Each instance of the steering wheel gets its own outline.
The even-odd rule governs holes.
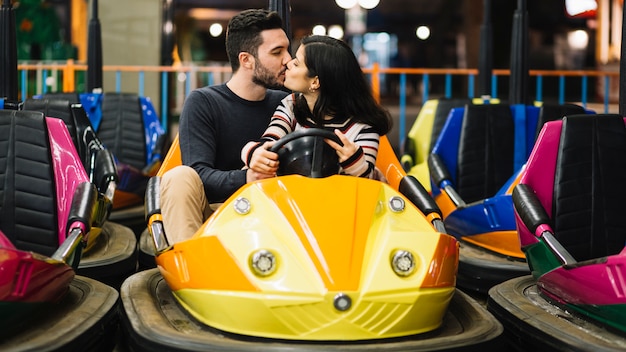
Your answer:
[[[306,128],[289,133],[277,141],[269,150],[279,155],[279,166],[277,172],[277,176],[293,174],[298,174],[313,178],[320,178],[338,174],[340,168],[338,157],[335,150],[326,143],[323,139],[330,139],[342,146],[343,144],[337,135],[330,131],[318,128]]]

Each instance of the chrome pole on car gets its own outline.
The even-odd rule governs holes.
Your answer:
[[[160,203],[160,176],[153,176],[148,181],[145,196],[145,216],[146,220],[150,225],[150,231],[155,249],[155,254],[158,254],[168,249],[170,245],[166,237],[162,219],[156,218],[150,221],[151,216],[160,216],[161,212]]]
[[[68,218],[66,238],[52,256],[52,259],[64,262],[76,269],[80,261],[82,255],[82,251],[89,238],[91,228],[93,212],[97,197],[97,191],[95,186],[90,182],[84,182],[79,184],[74,192]]]

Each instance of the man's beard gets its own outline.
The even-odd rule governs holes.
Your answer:
[[[254,83],[262,86],[269,89],[282,89],[284,88],[283,84],[278,82],[277,77],[273,75],[270,71],[257,60],[257,64],[253,75],[252,80]]]

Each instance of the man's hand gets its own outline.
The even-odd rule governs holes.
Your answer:
[[[274,173],[270,174],[262,173],[257,172],[249,168],[248,170],[247,168],[246,179],[246,183],[248,183],[259,180],[275,177],[277,175]]]
[[[279,163],[278,158],[278,154],[267,150],[276,143],[274,142],[266,142],[255,150],[254,151],[250,160],[249,167],[251,169],[258,173],[267,174],[275,174],[278,168]]]

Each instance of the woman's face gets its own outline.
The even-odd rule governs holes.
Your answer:
[[[285,87],[293,91],[298,92],[307,93],[316,79],[317,78],[308,76],[309,71],[305,63],[305,54],[304,45],[300,45],[294,58],[287,63],[287,70],[285,73],[285,81],[284,83]]]

